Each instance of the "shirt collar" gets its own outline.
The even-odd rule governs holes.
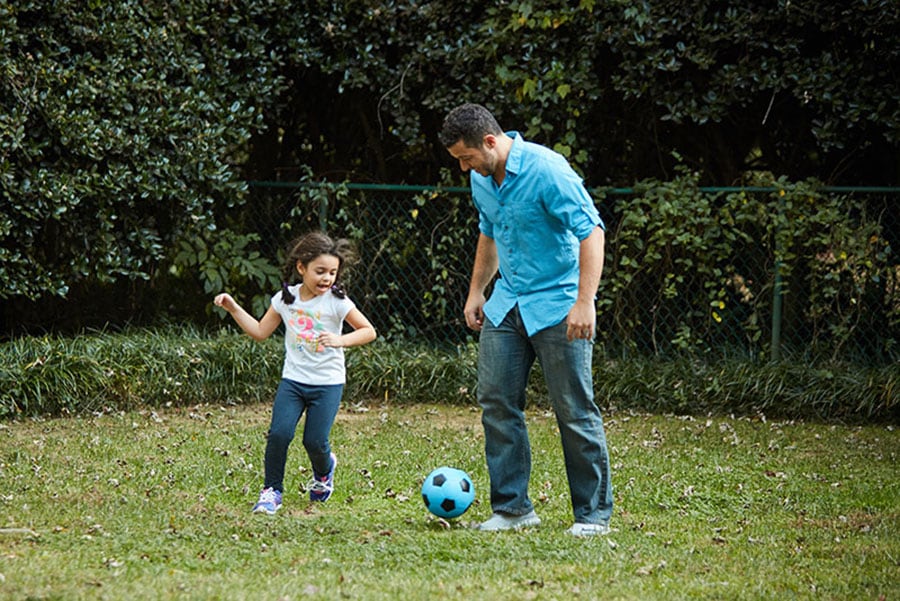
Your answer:
[[[524,141],[524,139],[518,131],[510,131],[505,134],[514,139],[506,160],[505,171],[512,174],[517,175],[520,170],[522,159],[522,148]]]

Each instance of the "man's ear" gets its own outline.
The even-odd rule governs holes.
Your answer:
[[[492,149],[496,146],[497,142],[496,136],[492,134],[486,134],[483,139],[483,146],[488,149]]]

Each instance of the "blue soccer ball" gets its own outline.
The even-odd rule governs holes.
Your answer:
[[[475,488],[470,477],[465,471],[445,466],[433,470],[426,478],[422,486],[422,498],[427,509],[433,514],[442,518],[455,518],[463,514],[471,505],[475,497]]]

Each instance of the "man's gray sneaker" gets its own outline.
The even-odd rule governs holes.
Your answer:
[[[605,523],[599,523],[595,524],[591,523],[575,523],[568,531],[568,533],[574,536],[581,537],[604,535],[609,534],[609,526]]]
[[[478,530],[485,531],[518,530],[518,529],[537,526],[540,524],[540,519],[534,511],[521,515],[513,515],[499,512],[495,512],[492,517],[478,526]]]

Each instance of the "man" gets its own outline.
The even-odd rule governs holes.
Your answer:
[[[465,172],[469,170],[473,199],[479,213],[479,236],[468,296],[464,310],[467,325],[480,333],[477,398],[482,408],[486,458],[490,479],[492,517],[479,525],[479,530],[494,531],[536,526],[541,522],[528,495],[531,466],[531,453],[524,411],[526,384],[535,358],[540,362],[560,431],[574,517],[570,533],[579,537],[607,533],[613,504],[608,453],[601,414],[594,401],[591,366],[596,317],[595,297],[603,266],[605,237],[604,225],[580,178],[560,154],[524,140],[518,132],[504,133],[491,113],[481,105],[465,104],[454,109],[446,116],[439,139]],[[485,299],[485,290],[500,270],[489,300]]]

